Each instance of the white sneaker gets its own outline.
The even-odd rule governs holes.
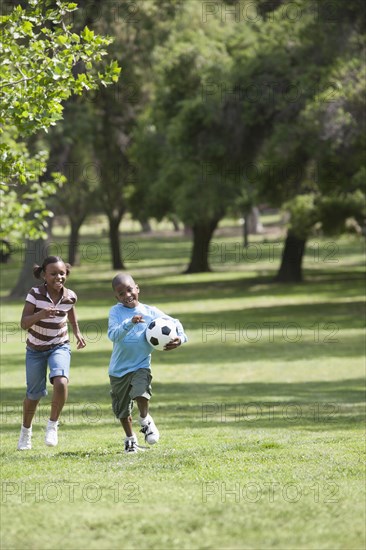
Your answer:
[[[32,447],[31,441],[32,433],[32,427],[26,429],[23,425],[21,428],[20,436],[18,442],[17,449],[22,451],[23,450],[30,450]]]
[[[45,441],[46,445],[49,446],[57,446],[58,442],[58,421],[53,421],[49,420],[46,428]]]
[[[158,430],[151,416],[149,414],[143,419],[139,416],[139,420],[141,427],[141,431],[144,435],[145,441],[151,445],[155,444],[159,439],[160,435]]]
[[[125,437],[124,443],[125,447],[125,452],[128,453],[134,453],[138,452],[139,448],[138,447],[138,443],[137,438],[135,434],[133,434],[133,435],[129,437]]]

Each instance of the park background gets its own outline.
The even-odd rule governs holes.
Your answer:
[[[5,549],[163,548],[310,549],[329,548],[360,549],[365,547],[364,390],[364,238],[365,232],[364,167],[364,46],[365,12],[361,2],[324,1],[268,2],[143,0],[134,2],[78,2],[78,11],[69,2],[23,2],[12,12],[15,2],[2,2],[3,30],[1,119],[3,123],[2,163],[1,376],[1,546]],[[26,335],[18,326],[26,292],[34,283],[30,267],[54,252],[73,265],[68,285],[78,293],[77,312],[88,346],[78,353],[73,345],[71,391],[61,419],[59,447],[50,450],[42,442],[50,398],[43,400],[34,423],[33,449],[28,453],[16,452],[24,390],[24,351]],[[141,301],[155,305],[182,321],[190,342],[175,352],[153,354],[154,395],[151,409],[162,436],[160,444],[132,458],[124,455],[121,430],[112,416],[107,374],[111,345],[106,336],[108,310],[115,302],[110,283],[116,271],[129,271],[141,286]]]

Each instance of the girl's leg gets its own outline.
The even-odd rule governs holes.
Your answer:
[[[26,353],[26,375],[27,393],[23,403],[23,427],[29,429],[31,426],[40,399],[47,394],[46,387],[47,361],[47,352],[40,352],[27,348]]]
[[[71,353],[69,344],[64,344],[51,351],[48,360],[50,370],[49,377],[53,387],[53,393],[50,416],[50,420],[53,422],[57,422],[68,396],[68,386],[70,366],[70,361]]]
[[[23,402],[23,427],[27,428],[31,428],[33,418],[40,399],[36,400],[32,400],[26,397]]]
[[[68,393],[68,379],[63,376],[55,376],[53,379],[53,395],[51,407],[50,420],[53,421],[57,421],[60,415],[64,405],[67,399]]]

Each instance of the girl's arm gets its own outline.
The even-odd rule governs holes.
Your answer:
[[[68,312],[68,319],[72,327],[73,333],[77,341],[77,349],[85,348],[86,344],[86,343],[83,337],[80,332],[77,320],[76,312],[75,307],[72,307]]]
[[[24,306],[21,318],[20,324],[22,329],[27,330],[33,325],[42,319],[49,318],[54,318],[56,315],[56,311],[55,307],[49,306],[51,307],[40,310],[35,314],[35,305],[29,302],[26,302]]]

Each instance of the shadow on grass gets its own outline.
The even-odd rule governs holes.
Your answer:
[[[351,430],[360,425],[363,429],[365,418],[365,382],[363,378],[341,380],[326,382],[276,383],[208,384],[182,383],[154,384],[153,391],[152,410],[161,424],[165,423],[179,430],[188,428],[194,430],[208,429],[233,424],[239,429],[276,428],[323,430]],[[107,424],[117,422],[112,415],[109,393],[109,385],[101,386],[83,386],[70,389],[70,398],[64,409],[64,415],[67,429],[78,430],[105,429]],[[4,388],[2,392],[3,431],[14,430],[13,416],[19,418],[19,407],[24,394],[22,390]],[[49,399],[41,402],[42,407],[49,407]],[[73,415],[71,423],[69,416],[71,410]]]
[[[287,334],[287,342],[281,334],[274,336],[274,341],[269,341],[270,334],[264,331],[259,341],[249,341],[245,332],[238,332],[230,333],[228,329],[227,334],[218,333],[207,336],[207,341],[197,342],[193,345],[187,344],[183,347],[170,352],[163,352],[153,351],[152,356],[152,370],[159,365],[167,365],[179,368],[184,368],[189,372],[190,366],[201,363],[205,365],[221,365],[225,367],[239,369],[245,374],[245,369],[260,367],[263,362],[272,360],[286,364],[291,362],[308,360],[312,362],[311,368],[314,368],[314,360],[319,359],[331,361],[335,358],[343,358],[346,365],[351,365],[354,358],[362,357],[364,353],[364,345],[362,337],[349,334],[338,333],[333,340],[329,331],[320,331],[319,342],[314,341],[314,332],[309,334],[308,340],[304,342],[305,332],[304,330],[298,341],[290,341],[291,332]],[[76,372],[78,368],[102,369],[107,377],[111,351],[99,351],[92,349],[92,343],[80,354],[75,351],[72,356],[72,373]],[[306,368],[304,363],[298,368]],[[211,374],[209,382],[213,381]]]
[[[274,330],[289,326],[302,330],[314,331],[322,329],[329,334],[337,332],[342,328],[363,328],[363,322],[364,302],[360,300],[349,302],[335,302],[332,300],[315,303],[273,305],[235,309],[229,307],[225,310],[216,310],[211,305],[209,311],[182,313],[178,315],[185,328],[207,330],[207,334],[227,330],[257,330],[261,329]],[[97,333],[98,338],[107,334],[109,308],[104,318],[89,319],[85,321],[80,320],[79,325],[84,332]],[[172,316],[176,316],[174,311],[170,310],[165,312]],[[326,327],[329,322],[332,326]],[[220,299],[226,297],[219,295]],[[279,323],[278,327],[273,323]],[[209,330],[206,325],[210,325]]]
[[[273,281],[274,274],[253,276],[244,273],[238,273],[237,278],[228,280],[222,280],[223,272],[218,271],[210,273],[210,280],[194,281],[195,282],[185,281],[160,283],[154,284],[150,278],[141,283],[141,301],[147,303],[152,303],[156,302],[163,303],[171,301],[184,301],[188,299],[201,299],[217,297],[257,297],[258,295],[279,297],[289,295],[295,296],[309,292],[309,297],[320,293],[333,298],[339,298],[340,295],[349,297],[358,296],[363,292],[364,276],[344,270],[336,273],[332,272],[310,272],[302,283],[280,284]]]
[[[289,295],[296,296],[309,292],[309,296],[319,294],[335,299],[341,296],[352,297],[364,292],[364,279],[363,274],[356,273],[346,268],[335,271],[327,271],[305,270],[303,283],[280,284],[273,280],[278,268],[272,271],[267,268],[258,267],[258,273],[253,277],[253,272],[245,271],[245,265],[234,265],[231,271],[227,267],[221,271],[215,267],[208,277],[207,273],[200,274],[183,275],[182,270],[164,277],[165,265],[161,265],[161,271],[154,275],[149,272],[145,275],[139,266],[128,267],[127,271],[131,273],[139,283],[141,288],[141,301],[152,305],[156,303],[164,304],[173,300],[177,302],[193,299],[211,299],[216,296],[238,298],[245,296],[250,297],[266,296],[277,297]],[[112,274],[116,272],[112,270],[110,277],[85,278],[82,272],[75,274],[70,283],[70,287],[77,292],[80,304],[86,301],[89,307],[104,305],[107,313],[110,307],[115,304],[111,287]],[[11,299],[8,295],[0,299],[6,303],[24,303],[23,299]],[[236,272],[235,277],[225,278],[232,270]],[[174,281],[174,277],[178,277],[179,281]]]

